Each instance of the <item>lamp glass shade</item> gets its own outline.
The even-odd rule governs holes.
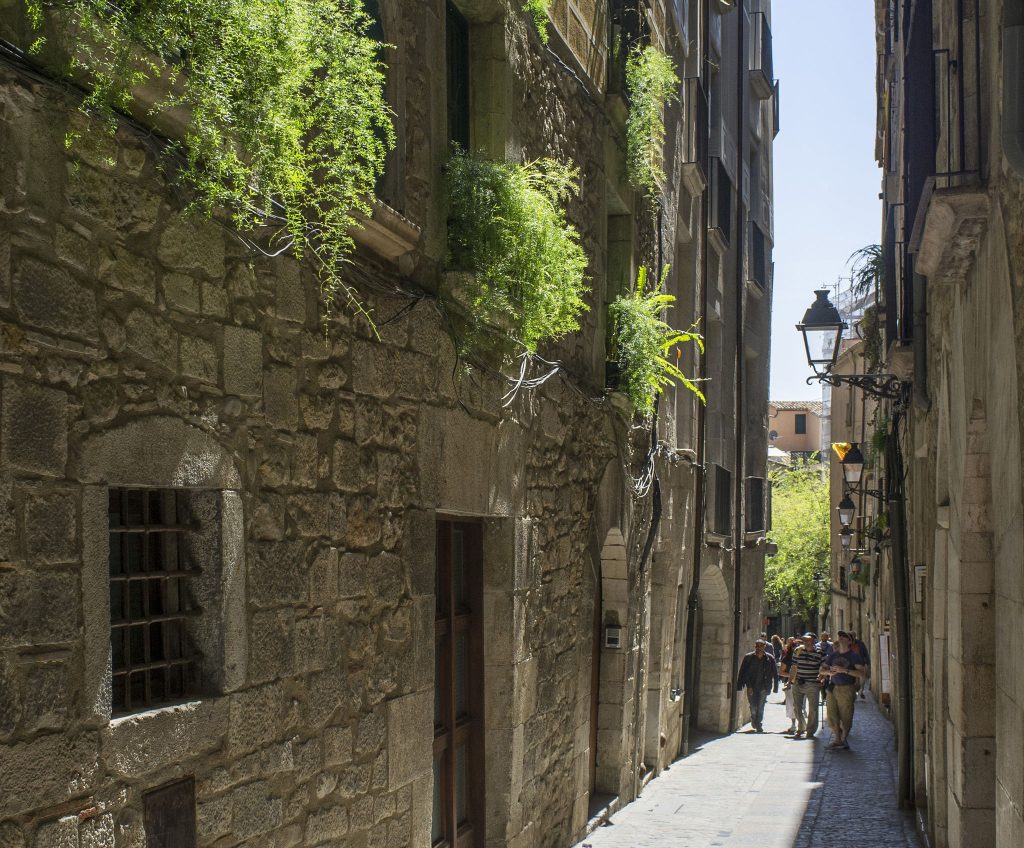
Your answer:
[[[864,463],[864,457],[859,447],[858,443],[853,443],[841,462],[845,481],[850,486],[855,486],[859,485],[862,475]]]
[[[862,559],[858,556],[852,559],[850,563],[850,574],[853,576],[857,576],[861,573],[862,569]]]
[[[802,322],[795,326],[803,335],[808,362],[816,373],[820,374],[831,370],[838,356],[842,335],[847,326],[836,307],[829,301],[827,289],[815,290],[816,301],[806,310]]]
[[[847,493],[840,502],[837,508],[840,522],[845,528],[851,525],[855,511],[855,504]]]
[[[853,533],[849,527],[845,527],[839,532],[840,544],[844,550],[848,550],[851,546]]]

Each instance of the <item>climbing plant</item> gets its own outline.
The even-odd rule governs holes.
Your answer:
[[[611,325],[611,357],[618,365],[620,382],[635,412],[647,419],[653,414],[655,398],[669,386],[678,382],[691,391],[704,403],[705,397],[693,381],[685,376],[677,364],[680,353],[677,346],[686,342],[695,343],[703,353],[703,337],[692,327],[687,331],[677,331],[662,319],[662,313],[672,305],[676,298],[663,291],[669,268],[666,264],[659,282],[647,292],[647,269],[641,266],[632,292],[618,297],[608,306]],[[674,351],[676,362],[671,360]]]
[[[859,324],[859,332],[864,342],[864,348],[865,368],[867,373],[876,373],[880,371],[882,366],[884,341],[883,340],[882,327],[878,308],[875,304],[866,308]]]
[[[523,11],[529,14],[532,19],[541,42],[546,45],[549,40],[548,27],[549,23],[548,10],[550,0],[526,0],[523,6]]]
[[[552,159],[541,159],[524,164],[489,159],[456,150],[447,164],[447,185],[449,209],[448,236],[448,268],[469,273],[465,295],[471,319],[464,332],[462,343],[464,350],[486,347],[506,349],[508,342],[534,353],[541,342],[557,339],[579,328],[579,316],[587,307],[583,297],[589,291],[585,274],[587,260],[576,229],[566,220],[565,203],[578,192],[577,170]]]
[[[668,103],[678,98],[679,81],[672,61],[665,53],[650,45],[644,47],[637,45],[630,51],[626,66],[626,84],[629,101],[629,109],[626,126],[627,172],[630,183],[637,189],[643,191],[651,198],[657,197],[658,181],[664,181],[663,154],[665,135],[664,109]]]
[[[140,113],[134,94],[141,85],[163,92],[148,110],[151,120],[170,109],[182,109],[190,116],[183,137],[170,146],[183,159],[177,175],[194,193],[193,208],[208,215],[222,207],[241,231],[258,231],[275,251],[288,250],[314,260],[328,304],[340,295],[360,311],[363,307],[342,277],[342,267],[353,246],[351,235],[358,213],[369,214],[374,187],[395,140],[385,96],[381,44],[367,35],[372,22],[359,0],[77,0],[28,0],[29,17],[40,34],[32,49],[44,49],[43,33],[51,33],[71,58],[67,73],[88,87],[82,108],[113,132],[118,111]]]

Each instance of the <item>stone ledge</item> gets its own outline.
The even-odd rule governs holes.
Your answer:
[[[963,282],[976,254],[980,241],[987,229],[990,207],[989,199],[984,189],[978,186],[963,187],[933,190],[922,212],[924,216],[919,234],[919,241],[915,269],[934,283],[958,284]]]
[[[357,211],[354,216],[360,221],[360,226],[352,230],[352,236],[356,243],[390,262],[395,263],[404,255],[414,250],[420,238],[421,228],[378,200],[374,200],[372,216],[368,218]]]

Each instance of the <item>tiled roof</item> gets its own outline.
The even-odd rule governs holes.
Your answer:
[[[822,416],[823,405],[821,401],[769,401],[769,405],[774,407],[778,410],[784,410],[809,411],[819,416]]]

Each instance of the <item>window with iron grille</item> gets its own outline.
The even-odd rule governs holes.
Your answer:
[[[110,619],[112,671],[112,709],[115,714],[136,711],[200,694],[202,684],[201,667],[202,654],[195,637],[196,622],[203,612],[193,584],[202,574],[193,555],[194,536],[202,536],[193,506],[207,509],[215,493],[193,493],[186,490],[111,488],[108,501]]]
[[[746,507],[745,524],[747,532],[765,531],[765,496],[766,482],[763,478],[749,477],[746,482]]]
[[[716,465],[714,476],[714,511],[712,527],[714,533],[721,535],[729,535],[731,531],[732,516],[731,511],[732,502],[731,493],[731,473],[726,469]]]

